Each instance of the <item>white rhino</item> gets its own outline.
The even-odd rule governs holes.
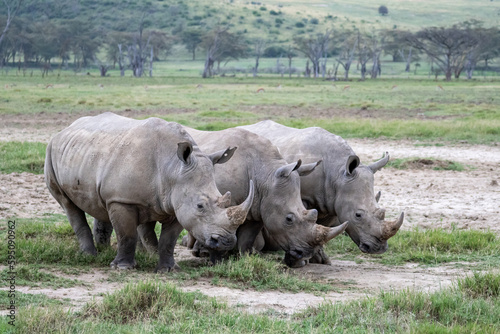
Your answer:
[[[350,221],[346,231],[362,252],[376,254],[385,252],[388,248],[387,240],[397,233],[404,220],[404,213],[400,214],[399,218],[393,221],[385,221],[385,210],[378,205],[378,199],[380,195],[374,196],[374,173],[383,167],[390,160],[387,152],[384,158],[368,166],[360,164],[360,160],[344,139],[318,127],[314,127],[303,129],[297,129],[284,126],[273,121],[268,120],[251,125],[240,127],[267,138],[279,148],[280,152],[287,161],[294,161],[301,158],[305,163],[320,160],[324,160],[316,172],[301,178],[301,196],[306,208],[316,208],[319,214],[318,223],[328,226],[335,226],[345,221]],[[328,259],[324,253],[320,253],[310,262],[329,263]]]
[[[117,256],[111,263],[111,267],[123,269],[132,268],[136,265],[134,257],[137,238],[137,226],[158,220],[162,225],[159,247],[159,262],[156,270],[170,270],[176,267],[173,255],[175,241],[184,227],[209,247],[219,250],[232,249],[236,242],[235,231],[244,221],[253,199],[253,184],[250,185],[249,194],[240,206],[226,207],[230,194],[221,195],[215,184],[213,163],[225,163],[235,150],[229,149],[208,155],[201,152],[194,141],[179,124],[167,122],[157,118],[134,120],[109,113],[105,113],[98,116],[81,118],[53,137],[47,148],[45,167],[46,183],[51,193],[64,209],[71,225],[76,234],[82,251],[93,255],[97,253],[84,213],[94,216],[96,240],[101,243],[109,242],[110,233],[114,227],[118,242]]]
[[[201,131],[185,127],[185,129],[194,139],[204,151],[217,150],[228,145],[239,146],[230,161],[215,168],[215,178],[217,186],[221,192],[231,191],[233,204],[245,198],[249,180],[253,180],[255,187],[255,192],[253,204],[247,215],[245,223],[238,228],[237,235],[238,250],[243,253],[252,251],[256,237],[263,228],[266,239],[266,244],[268,248],[285,250],[285,264],[296,267],[303,266],[323,244],[344,231],[347,223],[343,224],[338,227],[327,227],[316,224],[317,214],[317,209],[306,210],[300,196],[300,175],[312,174],[321,161],[313,161],[309,164],[305,165],[298,160],[288,164],[279,153],[278,149],[267,139],[245,130],[235,128],[218,131]],[[210,253],[212,262],[220,257]],[[204,239],[197,239],[203,243]]]

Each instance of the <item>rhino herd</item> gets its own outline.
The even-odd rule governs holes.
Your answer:
[[[270,121],[219,131],[200,131],[156,118],[134,120],[108,112],[97,116],[81,118],[53,137],[48,146],[45,165],[45,178],[48,189],[64,210],[77,237],[82,251],[96,256],[98,245],[109,245],[111,233],[115,231],[118,245],[116,258],[110,263],[113,268],[128,269],[136,267],[135,252],[138,242],[159,255],[157,271],[170,271],[178,268],[174,259],[174,247],[182,229],[190,232],[183,242],[197,255],[208,254],[212,262],[218,262],[229,251],[244,253],[259,251],[285,250],[284,262],[291,267],[301,267],[310,262],[327,264],[331,263],[322,248],[325,243],[345,231],[364,253],[384,253],[387,249],[387,240],[398,231],[404,220],[403,212],[395,221],[385,220],[385,210],[378,205],[380,194],[374,195],[374,174],[388,162],[389,154],[370,165],[364,165],[343,139],[320,128],[294,129]],[[94,218],[93,231],[87,223],[85,212]],[[160,237],[154,232],[157,221],[161,224]]]

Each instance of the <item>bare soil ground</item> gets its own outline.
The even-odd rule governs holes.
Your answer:
[[[396,141],[365,139],[355,139],[348,142],[364,163],[368,163],[381,157],[383,152],[388,151],[393,158],[431,158],[459,162],[467,166],[465,171],[452,171],[434,170],[418,164],[407,170],[397,170],[393,168],[384,168],[375,175],[375,191],[382,190],[381,205],[386,208],[388,218],[395,218],[401,211],[405,212],[404,230],[418,226],[424,228],[452,228],[490,230],[500,235],[500,147],[460,143],[444,146],[427,146],[411,141]],[[184,283],[180,287],[187,291],[197,290],[250,312],[259,312],[271,309],[279,312],[290,313],[328,301],[343,301],[376,294],[381,290],[412,288],[429,291],[450,285],[453,279],[467,272],[463,269],[459,270],[449,266],[427,268],[411,264],[403,266],[385,266],[367,261],[360,264],[350,261],[333,261],[332,266],[312,265],[292,270],[298,274],[329,282],[336,288],[334,292],[318,294],[244,290],[215,286],[206,280]],[[56,201],[51,197],[45,185],[43,175],[13,173],[8,175],[0,174],[0,222],[12,217],[30,218],[49,213],[64,213]],[[34,115],[0,115],[0,141],[38,141],[47,142],[53,134],[67,126],[82,114],[44,114]],[[124,284],[107,281],[111,271],[106,269],[93,269],[92,273],[74,277],[87,282],[89,286],[53,290],[18,287],[19,291],[33,293],[42,293],[55,298],[69,298],[75,308],[94,298],[99,298],[102,293],[116,290]],[[177,250],[177,258],[187,258],[192,255],[180,245]],[[136,111],[124,111],[123,115],[133,117],[148,113]],[[319,110],[313,117],[335,116],[333,114],[325,115],[325,110]],[[150,276],[141,274],[141,280]],[[164,110],[167,114],[173,110]]]

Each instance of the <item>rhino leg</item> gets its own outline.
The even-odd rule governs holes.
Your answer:
[[[93,233],[96,245],[99,247],[100,246],[110,246],[110,241],[111,235],[113,231],[113,227],[112,224],[102,221],[99,220],[94,218],[93,227]]]
[[[238,227],[237,232],[237,237],[238,249],[241,254],[250,253],[252,252],[253,248],[255,242],[257,237],[261,231],[263,227],[263,222],[250,221],[246,221]]]
[[[159,262],[155,272],[168,272],[178,270],[181,268],[175,263],[174,256],[174,250],[178,237],[182,231],[184,229],[177,220],[174,218],[168,221],[162,221],[161,233],[158,245]]]
[[[135,252],[137,240],[138,212],[133,206],[125,205],[117,203],[113,203],[109,207],[108,211],[111,222],[117,237],[118,246],[117,255],[111,263],[111,267],[114,269],[130,269],[135,268],[136,264],[135,257]]]
[[[315,263],[320,264],[331,265],[331,262],[329,258],[326,254],[323,247],[320,247],[309,260],[309,263]]]
[[[84,211],[77,207],[62,191],[57,183],[52,180],[49,181],[48,186],[50,192],[63,208],[72,227],[77,237],[81,251],[91,255],[97,255],[97,251],[94,244],[91,231],[86,219]]]
[[[140,238],[139,247],[143,248],[150,253],[154,253],[158,252],[158,239],[155,230],[156,221],[151,221],[153,222],[149,222],[142,224],[140,224],[137,229]]]

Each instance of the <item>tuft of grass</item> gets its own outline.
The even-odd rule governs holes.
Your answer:
[[[24,293],[17,291],[15,293],[15,298],[16,308],[30,306],[44,307],[52,305],[63,305],[63,302],[59,300],[50,298],[45,295],[41,294],[36,294]],[[9,296],[9,291],[5,290],[0,290],[0,309],[5,310],[8,308],[12,299]]]
[[[457,289],[466,295],[472,298],[498,298],[500,295],[500,275],[493,273],[488,273],[474,272],[472,276],[468,276],[457,280]]]
[[[170,283],[163,283],[148,281],[135,284],[129,284],[119,291],[112,294],[106,295],[101,303],[88,304],[82,311],[82,318],[92,317],[105,321],[111,321],[115,323],[128,323],[140,321],[144,319],[157,319],[170,313],[192,312],[193,313],[206,313],[215,312],[226,308],[226,305],[217,302],[199,293],[185,293],[179,290]]]
[[[324,292],[334,290],[331,285],[315,282],[306,278],[301,278],[291,274],[290,269],[283,264],[274,260],[270,260],[264,257],[256,255],[244,255],[237,259],[232,257],[214,266],[210,267],[196,268],[200,276],[209,277],[213,278],[211,282],[217,284],[231,282],[236,283],[238,287],[249,288],[253,288],[259,290],[278,290],[296,292],[302,291],[313,292]]]
[[[36,142],[15,142],[0,142],[0,173],[27,172],[37,174],[43,174],[44,170],[45,152],[47,144]]]
[[[85,285],[85,283],[74,279],[70,279],[62,277],[59,277],[50,273],[43,272],[38,269],[32,266],[20,265],[22,266],[17,266],[15,270],[16,274],[16,285],[19,286],[40,287],[63,288],[73,287],[77,285]],[[7,279],[9,276],[9,271],[11,271],[7,268],[0,272],[0,277],[2,278],[0,282],[0,287],[4,286],[7,287],[8,283]]]
[[[424,169],[443,170],[460,171],[464,171],[465,169],[464,165],[458,162],[447,160],[441,160],[433,158],[406,158],[404,159],[396,159],[389,161],[388,166],[398,169]]]

